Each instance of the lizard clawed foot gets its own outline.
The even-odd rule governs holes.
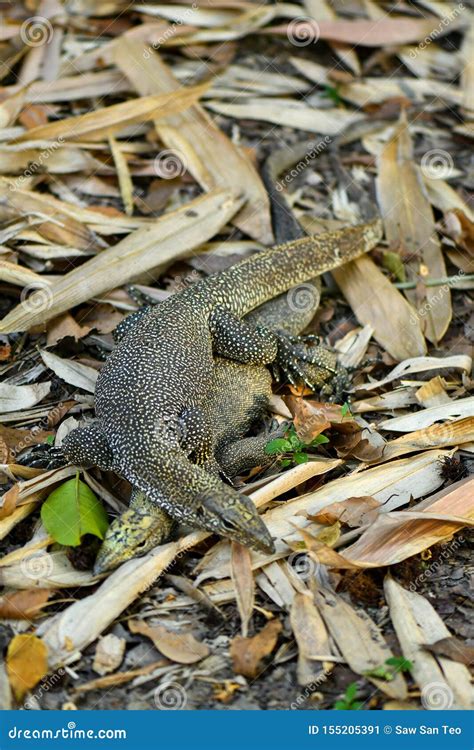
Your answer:
[[[61,448],[55,447],[46,443],[42,443],[32,447],[25,451],[17,460],[18,464],[30,467],[30,468],[50,470],[61,468],[67,464],[67,460]]]
[[[295,386],[302,382],[314,391],[318,390],[324,383],[336,375],[337,371],[337,364],[336,355],[329,349],[319,344],[319,337],[289,337],[278,333],[278,352],[274,367],[274,374],[276,379],[281,382],[285,379]]]

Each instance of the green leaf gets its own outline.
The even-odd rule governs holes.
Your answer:
[[[106,512],[102,505],[88,486],[79,479],[79,472],[76,477],[62,484],[50,494],[41,509],[41,518],[46,529],[56,542],[66,546],[79,546],[83,535],[90,534],[103,539],[108,526],[108,520]]]
[[[409,660],[402,656],[398,657],[391,657],[386,660],[385,664],[395,667],[395,671],[399,671],[403,672],[406,671],[410,671],[413,667],[413,663]]]
[[[310,446],[313,447],[323,444],[330,443],[329,438],[322,434],[320,434],[315,438],[311,441]]]
[[[340,96],[338,90],[332,86],[326,85],[324,88],[323,96],[331,100],[336,104],[341,104],[343,100]]]
[[[351,414],[351,411],[350,406],[348,402],[346,402],[342,405],[341,410],[341,417],[344,418],[347,414]]]
[[[308,462],[309,458],[307,453],[297,452],[295,452],[293,458],[295,464],[302,464]]]
[[[296,451],[300,450],[303,445],[304,445],[300,439],[297,435],[294,429],[294,427],[292,427],[289,433],[289,441],[292,450],[296,450]]]
[[[368,677],[378,678],[387,681],[392,681],[394,678],[394,674],[385,666],[380,666],[371,670],[365,671],[363,674]]]
[[[280,464],[282,468],[286,468],[292,464],[290,463],[292,463],[290,459],[283,459]]]
[[[54,441],[55,439],[54,435],[48,435],[46,439],[46,444],[50,445],[54,445]]]
[[[357,684],[358,683],[354,682],[348,685],[345,691],[345,698],[348,702],[352,702],[352,701],[355,697],[357,693]]]
[[[398,281],[403,282],[406,280],[405,268],[402,260],[399,254],[395,252],[388,251],[383,254],[382,264]]]
[[[343,700],[339,700],[335,702],[334,707],[335,710],[347,710],[349,709],[349,705]]]
[[[284,453],[290,450],[292,446],[289,441],[284,438],[277,438],[268,442],[265,448],[265,452],[270,455]]]

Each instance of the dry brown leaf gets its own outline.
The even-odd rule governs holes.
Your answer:
[[[32,589],[9,593],[0,598],[0,618],[11,619],[23,619],[30,620],[42,614],[41,611],[42,605],[46,603],[51,595],[51,591],[46,589]]]
[[[285,399],[293,416],[295,431],[302,442],[308,444],[325,430],[331,427],[331,423],[325,413],[325,410],[318,408],[319,405],[304,399],[291,396]],[[341,407],[335,406],[335,413],[339,412],[338,418],[340,418]]]
[[[392,682],[376,678],[367,673],[385,664],[386,659],[394,656],[378,628],[368,615],[356,612],[350,604],[333,592],[319,587],[313,592],[316,605],[331,635],[348,665],[355,673],[364,675],[382,691],[392,698],[403,699],[407,698],[407,688],[402,674],[396,673]]]
[[[337,521],[354,528],[364,525],[373,523],[380,511],[380,503],[370,496],[364,496],[360,497],[353,497],[341,502],[332,503],[319,513],[310,518],[318,523],[331,524]]]
[[[343,458],[354,457],[366,463],[370,463],[378,461],[384,454],[386,443],[384,439],[376,430],[372,429],[368,426],[362,426],[354,422],[350,424],[350,430],[345,425],[345,430],[333,438],[333,444],[336,449],[339,456]]]
[[[441,25],[443,29],[442,33],[447,33],[447,29],[451,30],[459,25],[454,21],[442,26],[437,19],[421,19],[401,17],[387,17],[375,21],[359,19],[311,22],[304,20],[297,24],[292,20],[289,25],[279,26],[265,29],[265,33],[286,35],[290,38],[303,39],[311,39],[311,34],[316,38],[344,43],[352,46],[357,45],[372,47],[396,46],[413,42],[428,38],[434,33],[439,37]]]
[[[423,644],[424,648],[433,654],[448,657],[454,661],[459,662],[468,666],[474,662],[474,648],[458,638],[451,636],[439,640],[432,644]]]
[[[268,622],[261,631],[251,638],[244,638],[241,636],[236,636],[233,640],[231,645],[230,652],[233,663],[233,669],[236,674],[240,674],[250,679],[254,679],[258,674],[261,669],[261,661],[272,652],[276,645],[279,634],[282,628],[281,624],[278,620],[274,619]]]
[[[48,672],[47,647],[41,639],[32,634],[22,634],[14,636],[8,646],[6,661],[9,680],[15,697],[19,702]]]
[[[436,232],[433,211],[423,190],[421,178],[414,161],[412,140],[405,115],[402,115],[393,136],[383,148],[378,164],[379,172],[377,183],[378,200],[384,221],[385,231],[391,250],[400,253],[401,257],[406,259],[406,266],[409,279],[418,282],[421,277],[425,281],[446,277],[446,267]],[[429,340],[436,343],[444,336],[452,316],[450,288],[425,287],[421,298],[414,292],[407,292],[408,297],[418,310],[418,315],[413,311],[410,318],[400,326],[398,336],[402,339],[412,336],[412,331],[421,323],[424,333]]]
[[[248,627],[253,610],[255,595],[255,584],[253,574],[249,549],[236,542],[232,542],[231,565],[231,577],[235,587],[237,604],[241,620],[242,637],[247,637],[248,633]]]
[[[446,382],[440,377],[438,376],[428,381],[417,390],[415,395],[417,400],[424,408],[428,408],[450,402],[450,398],[445,389],[446,387]]]
[[[436,423],[430,426],[401,436],[387,443],[383,458],[384,461],[412,452],[431,448],[440,447],[457,446],[474,441],[474,417],[466,417],[466,418],[440,424]]]
[[[209,649],[207,645],[198,641],[190,632],[180,633],[173,632],[161,625],[151,627],[146,623],[142,621],[133,620],[129,622],[129,628],[132,633],[139,633],[151,639],[157,649],[166,657],[172,661],[182,664],[191,664],[201,660],[209,655]]]
[[[54,346],[60,341],[67,337],[72,337],[76,342],[89,333],[91,329],[88,325],[79,325],[70,313],[66,312],[50,321],[48,325],[46,346],[50,347]]]
[[[427,501],[420,503],[421,508],[408,511],[394,511],[382,514],[375,521],[354,544],[344,549],[341,555],[349,564],[364,568],[385,566],[397,563],[451,537],[466,524],[470,524],[474,518],[474,479],[467,479],[454,484],[438,493]]]
[[[215,190],[188,203],[177,210],[166,214],[145,227],[137,230],[113,247],[107,249],[61,277],[50,286],[51,304],[47,306],[43,304],[33,313],[34,300],[42,299],[41,290],[33,294],[28,305],[20,304],[0,321],[0,332],[21,331],[44,322],[77,305],[127,282],[152,268],[156,269],[158,261],[162,268],[173,260],[183,256],[217,233],[241,206],[243,200],[225,190]],[[33,388],[34,386],[18,386],[18,388]],[[0,389],[0,411],[2,410]]]
[[[170,93],[141,97],[105,107],[74,117],[64,119],[34,128],[12,141],[16,143],[27,141],[63,139],[61,141],[78,140],[86,135],[90,139],[92,135],[105,137],[113,130],[121,129],[126,125],[169,115],[183,110],[195,102],[206,90],[208,84],[179,89]]]
[[[328,633],[321,616],[315,606],[311,594],[307,593],[296,593],[293,600],[290,615],[291,626],[298,646],[298,665],[297,669],[298,683],[304,685],[317,680],[318,674],[314,674],[312,667],[320,668],[321,664],[317,665],[307,664],[308,661],[322,662],[326,656],[332,656]]]
[[[466,666],[439,655],[436,658],[423,647],[427,642],[449,637],[450,633],[428,600],[414,591],[408,591],[398,584],[391,576],[387,576],[384,583],[385,597],[389,606],[390,614],[404,657],[412,663],[411,674],[421,690],[422,705],[426,709],[472,709],[472,690],[469,671]],[[412,583],[416,589],[416,580]]]
[[[295,422],[295,428],[301,440],[307,431],[310,436],[315,429],[313,437],[316,437],[322,430],[318,432],[320,424],[324,424],[328,427],[332,425],[350,425],[354,423],[354,418],[350,413],[346,413],[340,405],[292,396],[287,396],[284,401],[288,406]]]
[[[76,687],[74,692],[78,693],[89,692],[94,690],[113,687],[124,684],[140,676],[149,674],[163,667],[168,663],[164,660],[159,660],[143,667],[123,672],[120,672],[96,679],[85,683]]]
[[[335,269],[332,273],[360,323],[371,326],[375,340],[397,361],[424,354],[426,347],[420,326],[412,308],[402,295],[369,257],[362,257],[344,265],[343,269]]]
[[[207,192],[218,187],[241,192],[246,198],[245,204],[232,221],[245,232],[267,245],[272,239],[268,197],[257,171],[243,150],[237,147],[216,125],[201,106],[197,103],[179,114],[155,121],[155,127],[161,139],[169,149],[173,149],[182,160],[184,165]],[[164,62],[156,51],[146,54],[142,42],[125,37],[119,40],[114,51],[114,58],[116,63],[141,94],[166,93],[178,90],[179,84],[169,66]]]

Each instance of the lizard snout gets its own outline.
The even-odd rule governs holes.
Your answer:
[[[265,554],[273,554],[275,550],[273,540],[266,526],[258,514],[254,504],[248,497],[229,489],[224,501],[223,497],[217,497],[212,493],[201,498],[201,504],[198,510],[199,521],[207,528],[221,535]]]

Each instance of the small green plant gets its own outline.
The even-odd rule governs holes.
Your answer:
[[[354,682],[348,685],[345,691],[343,698],[340,700],[336,701],[333,708],[336,710],[361,710],[363,703],[355,700],[357,693],[357,684]]]
[[[386,681],[392,681],[398,672],[403,672],[410,671],[413,666],[412,662],[402,657],[391,657],[385,661],[384,665],[375,668],[364,673],[366,677],[372,677],[382,679]]]
[[[309,443],[305,443],[299,438],[293,425],[292,424],[285,437],[273,439],[266,445],[265,450],[266,454],[278,456],[281,467],[287,467],[293,464],[299,464],[306,463],[309,459],[308,449],[313,449],[322,444],[328,443],[329,439],[324,435],[320,434]]]
[[[334,104],[339,105],[341,104],[343,100],[339,94],[338,90],[333,86],[325,85],[323,93],[323,97],[327,98],[334,102]]]
[[[350,405],[347,401],[341,407],[341,417],[343,418],[348,415],[352,416]]]

